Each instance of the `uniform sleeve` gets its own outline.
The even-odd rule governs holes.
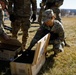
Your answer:
[[[59,39],[62,41],[64,41],[65,35],[63,28],[61,31],[60,29],[59,35]]]
[[[64,28],[62,24],[60,24],[57,30],[59,32],[57,32],[59,35],[59,39],[62,41],[64,41],[65,35]]]
[[[13,1],[11,0],[7,0],[9,1],[8,6],[8,11],[10,15],[13,11],[12,7]]]
[[[31,0],[32,8],[33,14],[36,14],[37,10],[37,4],[36,0]]]
[[[55,39],[60,42],[60,41],[64,41],[65,36],[64,29],[63,25],[59,22],[56,22],[54,26],[52,27],[51,31],[52,31],[58,34],[58,39]]]

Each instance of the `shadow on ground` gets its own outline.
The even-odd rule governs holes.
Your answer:
[[[43,66],[38,74],[38,75],[42,75],[48,71],[49,71],[50,68],[53,68],[54,61],[54,57],[53,54],[51,55],[47,58],[46,59],[46,60]]]

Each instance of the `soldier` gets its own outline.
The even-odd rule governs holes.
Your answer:
[[[46,6],[45,9],[52,9],[54,13],[56,16],[56,18],[54,18],[62,23],[61,16],[61,12],[59,8],[62,4],[63,4],[64,0],[44,0],[42,1],[45,5],[43,6]],[[66,42],[64,39],[65,45],[65,46],[70,47]],[[41,23],[41,21],[38,22]],[[41,18],[41,17],[40,16],[40,18]]]
[[[22,32],[23,30],[22,43],[22,47],[21,45],[22,49],[21,51],[25,50],[25,48],[28,36],[28,30],[30,26],[30,22],[29,18],[30,20],[31,10],[31,3],[32,5],[32,9],[33,13],[31,19],[33,19],[34,22],[36,19],[36,15],[37,7],[36,0],[9,0],[8,10],[9,12],[10,17],[9,17],[11,22],[12,30],[12,37],[17,38],[17,34],[21,26]]]
[[[51,9],[47,9],[49,10],[44,11],[42,17],[42,24],[35,35],[31,42],[29,47],[28,47],[27,51],[31,50],[31,49],[35,44],[35,42],[36,44],[38,40],[39,40],[48,33],[52,34],[51,35],[50,40],[49,42],[53,45],[54,55],[55,55],[60,52],[63,52],[64,40],[65,37],[64,30],[62,23],[61,23],[57,20],[55,20],[55,16],[52,10]]]

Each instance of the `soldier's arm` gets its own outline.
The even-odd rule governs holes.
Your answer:
[[[59,33],[59,37],[53,41],[55,42],[53,43],[57,44],[63,42],[65,37],[64,36],[64,31],[60,31]]]
[[[55,25],[55,27],[53,27],[52,31],[56,32],[58,34],[58,38],[54,40],[56,41],[53,42],[57,43],[61,43],[60,42],[64,41],[65,37],[64,27],[63,27],[61,23],[56,23],[61,25]]]
[[[64,41],[65,37],[64,35],[64,31],[60,32],[59,33],[59,39],[62,41]]]
[[[58,29],[59,39],[62,41],[64,41],[65,37],[65,34],[63,25],[61,25]]]

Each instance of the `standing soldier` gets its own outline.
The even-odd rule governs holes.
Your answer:
[[[29,18],[30,20],[31,10],[31,3],[32,5],[32,9],[33,13],[31,19],[33,19],[34,22],[36,19],[36,15],[37,7],[36,0],[9,0],[8,9],[10,17],[9,17],[11,22],[12,30],[12,37],[17,38],[17,34],[20,28],[20,26],[23,32],[22,40],[22,44],[21,49],[22,47],[21,52],[24,50],[25,50],[26,43],[27,41],[28,34],[28,30],[30,26],[30,22]]]

